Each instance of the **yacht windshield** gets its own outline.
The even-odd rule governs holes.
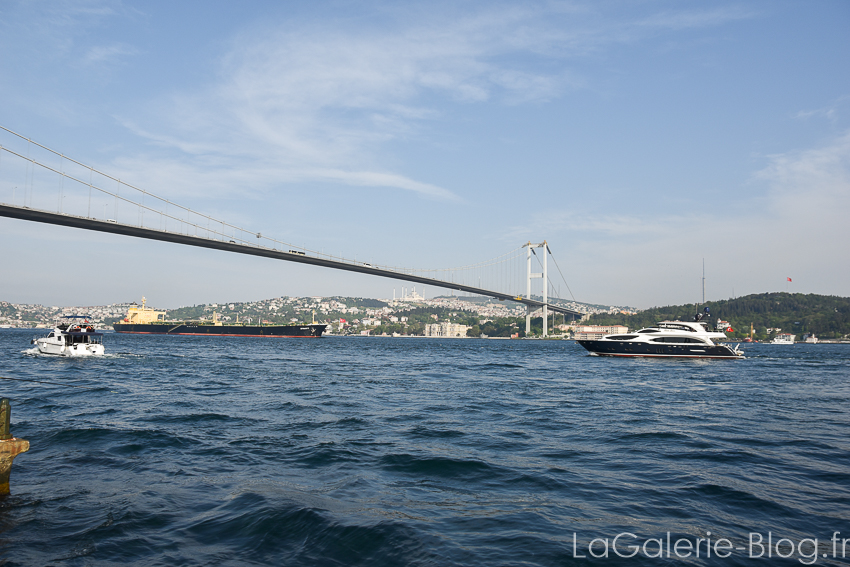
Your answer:
[[[658,327],[662,329],[672,329],[682,331],[693,332],[697,332],[693,328],[687,325],[672,323],[659,323]]]

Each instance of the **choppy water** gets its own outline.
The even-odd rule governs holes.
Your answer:
[[[816,564],[849,564],[849,558],[833,557],[833,531],[850,539],[850,345],[748,346],[746,361],[626,360],[590,357],[573,342],[539,341],[327,338],[316,340],[107,335],[107,358],[75,360],[26,355],[31,332],[0,330],[0,376],[64,382],[92,390],[0,380],[1,394],[12,399],[12,433],[31,442],[31,451],[17,457],[11,474],[12,495],[0,501],[0,559],[7,565],[573,565],[653,565],[677,563],[675,551],[658,559],[655,540],[711,538],[712,556],[682,560],[697,565],[750,565],[759,547],[747,548],[752,534],[771,535],[773,558],[759,564],[811,563],[815,550],[805,538],[818,538]],[[624,531],[616,548],[622,555],[647,542],[634,557],[583,558],[593,538],[613,538]],[[734,548],[726,559],[716,556],[718,538],[727,538]],[[774,546],[781,537],[780,554],[796,546],[793,557],[777,561]],[[596,541],[592,550],[601,556],[604,543]]]

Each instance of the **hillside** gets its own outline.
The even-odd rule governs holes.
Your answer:
[[[734,332],[728,333],[730,337],[742,338],[748,334],[752,322],[758,338],[765,339],[773,335],[776,331],[768,333],[767,329],[779,329],[796,334],[799,340],[804,333],[814,333],[821,338],[839,338],[850,335],[850,298],[809,294],[775,293],[755,294],[728,300],[706,302],[705,306],[710,307],[713,322],[718,318],[730,322]],[[599,314],[590,317],[588,324],[625,324],[631,329],[649,326],[661,320],[692,320],[697,308],[695,304],[687,305],[658,307],[645,310],[631,316]]]

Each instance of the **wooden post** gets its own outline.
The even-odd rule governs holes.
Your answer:
[[[29,450],[29,441],[12,437],[10,430],[10,420],[11,408],[8,398],[3,398],[0,402],[0,495],[6,495],[10,493],[9,484],[9,480],[12,463],[15,457],[19,454]]]

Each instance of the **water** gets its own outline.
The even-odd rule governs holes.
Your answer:
[[[26,355],[32,331],[0,331],[0,376],[62,382],[92,390],[28,382],[1,381],[3,395],[12,399],[12,433],[31,442],[31,450],[14,460],[10,496],[0,501],[0,558],[4,565],[524,565],[653,565],[683,562],[700,565],[750,565],[760,548],[747,546],[761,536],[765,558],[769,531],[773,558],[762,564],[849,564],[850,554],[833,557],[833,531],[850,539],[850,420],[848,416],[850,345],[745,346],[748,359],[723,361],[630,360],[590,357],[573,342],[543,341],[326,338],[319,340],[106,335],[107,358],[76,360]],[[670,532],[671,541],[710,539],[710,559],[702,542],[700,558],[653,557]],[[609,539],[609,558],[584,557],[593,538]],[[610,547],[614,537],[623,532],[616,549],[624,555],[647,542],[633,558],[619,558]],[[777,561],[775,546],[778,538],[789,538],[777,550],[792,557]],[[725,554],[722,538],[738,549]],[[603,541],[591,549],[601,556]]]

